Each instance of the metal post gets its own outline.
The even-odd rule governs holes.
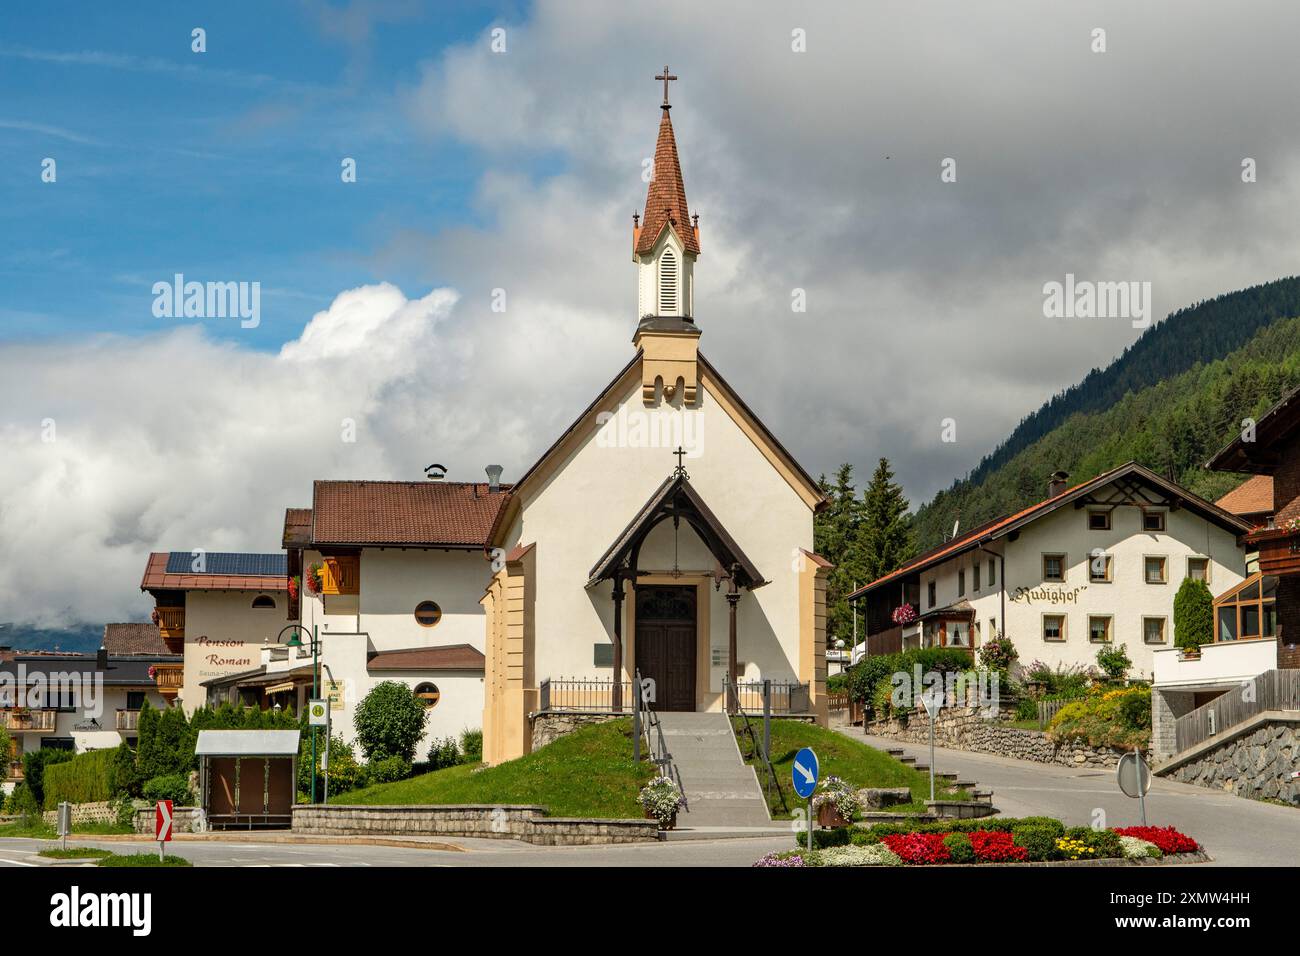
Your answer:
[[[764,727],[764,748],[763,757],[765,762],[770,761],[771,715],[771,678],[764,678],[763,685]]]
[[[639,764],[641,757],[641,690],[638,670],[633,682],[633,698],[634,710],[633,717],[634,763]]]
[[[728,592],[726,596],[729,608],[728,670],[733,695],[730,712],[734,714],[739,710],[737,662],[737,604],[740,596],[738,590],[736,579],[738,566],[733,564],[730,573]]]
[[[810,854],[813,852],[813,817],[812,798],[810,797],[807,803],[807,827],[808,835],[807,839],[808,845],[808,850]]]
[[[1143,779],[1144,763],[1139,749],[1135,746],[1134,751],[1136,762],[1136,773],[1138,794],[1141,822],[1143,827],[1147,827],[1147,819],[1145,811],[1145,807]]]
[[[622,607],[624,595],[622,574],[615,572],[612,595],[614,606],[613,683],[612,687],[611,700],[612,709],[617,713],[621,713],[622,704],[621,679],[623,670],[622,649],[623,614]]]
[[[930,801],[935,802],[935,791],[935,715],[931,712],[929,721],[930,727],[929,791],[930,789]]]
[[[315,804],[316,790],[317,764],[317,742],[316,727],[312,724],[311,729],[311,803]],[[313,660],[313,670],[312,699],[318,699],[318,656],[317,625],[313,623],[312,634]]]

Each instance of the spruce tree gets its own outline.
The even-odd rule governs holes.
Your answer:
[[[887,459],[881,457],[864,494],[862,505],[862,519],[858,534],[860,561],[866,583],[892,572],[902,565],[912,555],[913,541],[909,504],[900,485],[894,482],[894,475]]]

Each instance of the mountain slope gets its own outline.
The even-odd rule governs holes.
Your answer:
[[[940,543],[958,518],[966,528],[1043,499],[1049,473],[1059,468],[1070,472],[1072,482],[1083,481],[1132,458],[1211,500],[1222,494],[1241,479],[1203,470],[1203,462],[1238,432],[1243,418],[1259,416],[1287,390],[1300,384],[1300,319],[1278,319],[1272,312],[1300,294],[1300,280],[1289,279],[1222,297],[1174,315],[1158,328],[1169,327],[1171,336],[1153,339],[1151,331],[1105,371],[1094,373],[1026,419],[1007,441],[967,477],[941,493],[916,513],[917,547],[924,549]],[[1215,343],[1237,339],[1242,328],[1252,330],[1233,351],[1215,352],[1207,361],[1201,358]],[[1173,368],[1187,362],[1183,370],[1153,377],[1153,371],[1133,365],[1132,356],[1145,357],[1152,368]],[[1300,314],[1299,297],[1292,314]]]

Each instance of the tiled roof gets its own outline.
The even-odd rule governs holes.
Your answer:
[[[272,575],[216,573],[168,572],[169,553],[150,553],[141,585],[141,590],[238,590],[261,591],[288,591],[287,573]],[[285,555],[273,555],[284,560]]]
[[[688,252],[698,255],[700,248],[690,217],[669,109],[663,109],[659,128],[654,160],[653,178],[649,185],[644,213],[635,250],[636,254],[646,254],[652,251],[666,225],[671,221],[674,229]]]
[[[470,644],[447,645],[449,646],[413,648],[378,652],[371,655],[366,663],[369,672],[402,670],[419,671],[458,670],[480,671],[484,669],[485,656]]]
[[[847,597],[852,600],[886,584],[933,566],[1010,531],[1014,527],[1035,519],[1078,497],[1127,475],[1176,495],[1188,509],[1238,534],[1247,533],[1250,525],[1224,509],[1201,498],[1131,460],[1116,468],[1067,489],[1059,494],[1007,516],[980,525],[914,558],[898,569],[860,588]]]
[[[434,545],[484,547],[498,511],[507,498],[508,485],[491,492],[487,483],[388,481],[347,481],[323,480],[314,483],[312,518],[312,543],[316,545]]]
[[[1254,475],[1216,501],[1216,505],[1233,514],[1242,515],[1271,514],[1274,509],[1273,477],[1269,475]]]
[[[183,660],[179,655],[133,656],[109,656],[106,670],[98,670],[96,654],[53,658],[38,654],[22,654],[0,664],[0,673],[17,676],[19,665],[26,667],[28,685],[46,679],[45,669],[57,667],[60,672],[82,674],[85,681],[96,675],[108,686],[148,686],[156,683],[148,672],[154,661],[159,660],[173,663]],[[57,659],[57,664],[50,662]]]
[[[111,623],[105,625],[102,645],[110,655],[132,656],[143,655],[167,655],[171,653],[160,635],[158,625],[146,622],[133,622],[129,623]]]
[[[310,544],[312,513],[311,508],[286,508],[282,541],[282,546],[287,549],[304,547]]]

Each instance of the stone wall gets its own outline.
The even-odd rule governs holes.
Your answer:
[[[559,738],[584,727],[616,719],[616,715],[566,712],[545,712],[532,717],[531,740],[531,749],[535,751]]]
[[[321,835],[359,835],[477,837],[520,840],[543,845],[582,845],[651,842],[659,839],[658,824],[651,820],[629,819],[583,819],[546,817],[544,807],[523,805],[395,805],[389,806],[302,805],[294,807],[292,829],[297,833]]]
[[[1267,713],[1239,734],[1219,740],[1211,740],[1182,756],[1174,763],[1157,769],[1157,774],[1182,782],[1219,790],[1254,799],[1275,799],[1293,803],[1300,800],[1300,781],[1290,777],[1300,756],[1300,716],[1288,719]]]
[[[206,818],[201,808],[195,807],[173,807],[173,833],[196,833],[207,832]],[[156,807],[152,806],[137,808],[133,821],[133,827],[136,833],[154,835],[156,822]]]
[[[71,808],[72,821],[73,827],[91,823],[111,823],[116,821],[116,813],[110,803],[103,801],[78,804],[73,804]],[[49,810],[43,812],[43,820],[52,826],[57,826],[58,810]]]
[[[959,750],[982,752],[1017,759],[1068,766],[1115,767],[1123,751],[1111,748],[1097,748],[1084,743],[1054,743],[1042,732],[1018,728],[987,718],[981,708],[944,708],[935,725],[935,746]],[[923,711],[904,717],[865,722],[864,729],[866,734],[928,745],[930,731],[928,718]]]

